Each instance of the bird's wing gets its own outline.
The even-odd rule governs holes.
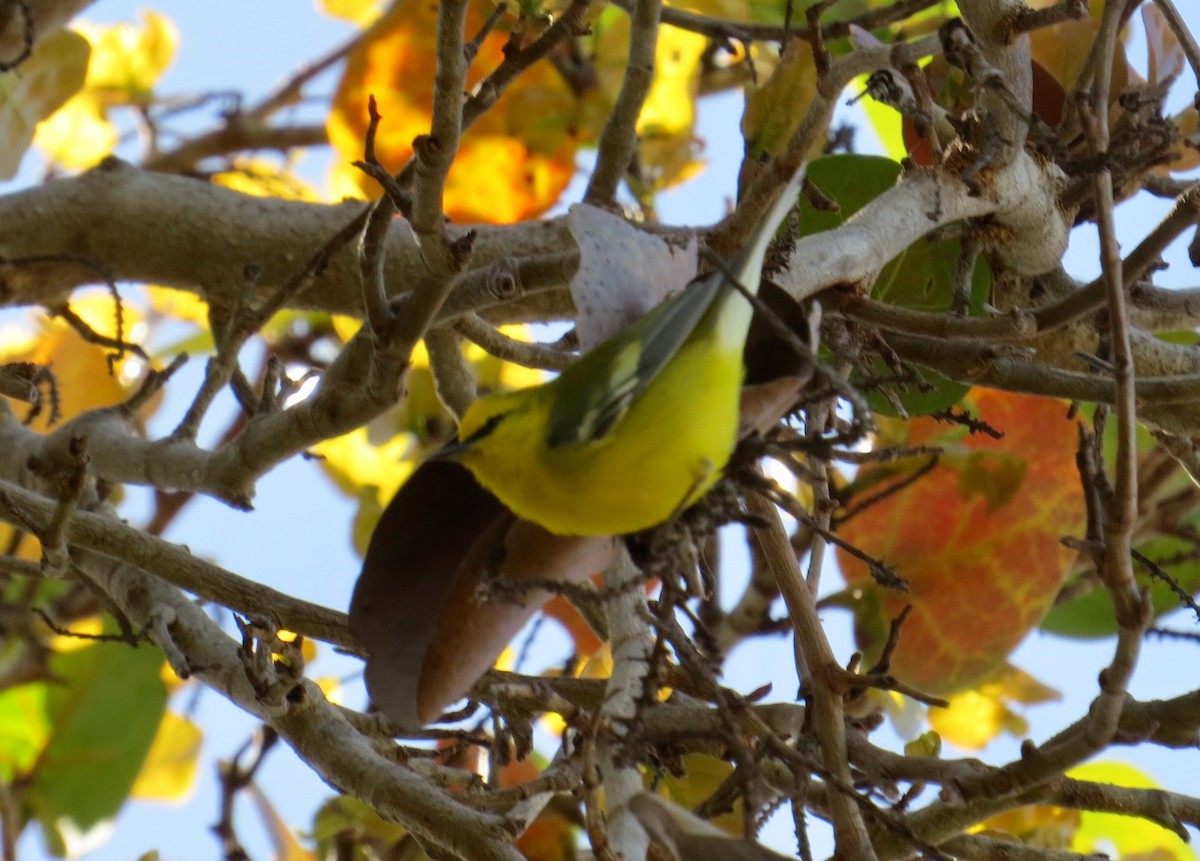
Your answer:
[[[578,378],[579,385],[566,381],[550,412],[546,443],[551,447],[591,442],[601,438],[614,426],[675,355],[710,307],[720,291],[723,279],[720,272],[692,281],[684,291],[661,304],[617,335],[599,345],[565,373]]]
[[[562,384],[550,412],[546,443],[551,448],[600,440],[617,422],[663,369],[671,361],[710,308],[731,288],[724,273],[718,271],[692,281],[683,292],[662,304],[628,328],[595,348],[560,377]],[[756,229],[746,248],[730,261],[729,272],[749,293],[757,293],[765,251],[787,213],[795,204],[806,173],[802,164]]]

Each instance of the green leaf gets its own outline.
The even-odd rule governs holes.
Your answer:
[[[42,825],[50,846],[68,849],[71,836],[88,832],[117,813],[128,796],[150,748],[165,711],[167,692],[159,674],[164,657],[156,648],[145,645],[135,648],[123,643],[97,642],[93,646],[55,655],[50,664],[56,680],[46,696],[45,714],[51,727],[50,738],[36,764],[26,802]]]
[[[870,291],[871,298],[891,305],[919,311],[940,312],[948,309],[953,296],[955,271],[961,254],[961,246],[957,240],[928,241],[923,239],[887,264]],[[900,164],[885,158],[854,155],[835,155],[813,161],[808,170],[809,181],[840,205],[839,212],[819,212],[803,197],[801,207],[801,234],[807,235],[838,227],[869,202],[895,185],[900,173]],[[897,391],[901,403],[910,416],[926,415],[958,403],[969,387],[923,369],[924,384]],[[969,314],[980,316],[991,291],[991,272],[981,255],[974,270]],[[883,415],[897,415],[887,398],[876,392],[868,392],[867,397],[872,408]],[[888,368],[880,361],[873,370],[880,375],[889,374]]]
[[[852,215],[872,200],[895,185],[900,175],[901,167],[897,162],[882,157],[838,154],[814,160],[808,167],[807,179],[827,196],[836,201],[840,208],[836,213],[817,210],[805,196],[801,196],[800,211],[801,235],[810,235],[839,227]]]
[[[1072,600],[1054,607],[1042,622],[1041,629],[1046,632],[1076,639],[1092,639],[1113,636],[1117,631],[1114,608],[1108,591],[1098,584],[1094,589]],[[1194,596],[1200,594],[1200,561],[1192,542],[1170,537],[1157,537],[1144,542],[1136,549],[1163,568],[1185,591]],[[1149,587],[1153,613],[1157,617],[1181,607],[1180,599],[1165,582],[1150,576],[1144,565],[1135,561],[1134,568],[1138,585]]]
[[[12,781],[15,776],[26,774],[32,769],[50,734],[50,724],[45,712],[47,684],[42,681],[13,687],[0,694],[0,779],[7,783]]]

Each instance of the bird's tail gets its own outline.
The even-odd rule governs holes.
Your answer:
[[[739,286],[750,294],[757,294],[760,285],[762,265],[768,246],[786,215],[795,204],[804,180],[807,164],[805,161],[798,169],[754,232],[749,243],[731,262],[727,269],[713,320],[719,342],[727,349],[742,351],[753,314],[751,305],[736,287]],[[729,283],[730,278],[736,280],[736,286]]]
[[[752,235],[750,243],[734,261],[730,271],[748,292],[757,293],[760,281],[763,262],[768,247],[782,222],[796,202],[805,179],[807,162],[802,163]]]

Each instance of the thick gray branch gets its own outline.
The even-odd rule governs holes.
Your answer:
[[[96,282],[96,271],[69,261],[19,265],[23,258],[48,255],[77,255],[107,267],[115,280],[158,284],[196,292],[214,304],[232,305],[234,295],[245,287],[244,267],[254,265],[263,272],[255,287],[265,296],[296,275],[308,259],[361,211],[362,202],[327,205],[249,196],[198,180],[140,171],[114,158],[82,176],[60,180],[0,198],[0,257],[11,264],[0,268],[0,305],[59,304],[77,286]],[[572,247],[556,221],[541,221],[501,228],[479,226],[472,264],[482,266],[505,257],[524,257]],[[359,315],[363,312],[355,256],[350,248],[334,257],[324,275],[294,301],[298,307]],[[411,232],[398,225],[388,236],[385,279],[392,295],[408,290],[425,270]],[[452,240],[466,232],[462,227],[450,230]]]

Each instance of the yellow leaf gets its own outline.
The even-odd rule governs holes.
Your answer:
[[[257,785],[252,784],[247,788],[257,807],[266,829],[273,848],[273,861],[313,861],[316,857],[313,852],[305,849],[300,845],[292,830],[273,807]]]
[[[702,35],[665,25],[660,28],[656,51],[654,79],[637,122],[637,132],[643,137],[669,137],[685,135],[690,137],[695,119],[695,100],[698,90],[701,58],[708,45],[708,38]]]
[[[941,751],[941,739],[937,732],[929,731],[922,734],[912,741],[905,744],[904,749],[905,755],[909,756],[938,757]]]
[[[126,341],[139,337],[141,318],[139,313],[127,303],[122,302],[120,332],[118,332],[116,302],[107,291],[97,291],[78,298],[72,297],[71,310],[86,322],[91,329],[102,335],[114,338],[122,334]]]
[[[166,688],[169,695],[173,694],[188,683],[188,680],[180,678],[174,670],[169,662],[164,661],[160,670],[160,679]]]
[[[1002,699],[1029,705],[1051,702],[1061,698],[1060,692],[1038,680],[1019,668],[1011,665],[1007,665],[979,688],[983,691]]]
[[[578,101],[551,64],[535,64],[503,93],[499,101],[465,133],[445,186],[443,205],[447,216],[456,221],[504,222],[536,216],[553,205],[574,174],[578,131],[573,115]],[[367,121],[366,100],[373,95],[383,119],[375,139],[376,153],[383,163],[397,170],[411,156],[414,137],[429,133],[433,72],[436,61],[436,5],[417,0],[394,2],[366,39],[348,57],[327,124],[330,141],[345,162],[360,158]],[[513,19],[507,17],[483,42],[469,70],[467,89],[473,88],[485,72],[501,64]],[[331,180],[337,194],[348,179],[368,195],[379,195],[377,183],[337,167]],[[471,4],[467,30],[475,33],[483,23],[484,4]]]
[[[153,10],[142,10],[142,25],[123,23],[104,25],[81,22],[78,27],[92,45],[92,56],[87,75],[87,88],[99,94],[108,105],[145,103],[151,95],[154,84],[173,59],[178,41],[178,30],[169,18]]]
[[[447,180],[444,198],[447,213],[455,212],[454,220],[467,222],[510,223],[538,214],[554,202],[575,173],[573,141],[564,151],[543,154],[531,150],[524,141],[507,134],[486,135],[475,133],[464,139]]]
[[[1159,861],[1195,861],[1197,855],[1179,836],[1148,820],[1130,816],[1085,811],[1080,814],[1080,824],[1070,847],[1072,851],[1084,853],[1115,852],[1115,856],[1124,859],[1138,858]],[[1159,785],[1147,775],[1131,765],[1117,762],[1095,762],[1067,771],[1067,776],[1075,779],[1138,789],[1160,789]]]
[[[69,170],[82,170],[92,167],[113,152],[119,138],[116,128],[108,121],[102,105],[92,92],[84,90],[76,94],[48,119],[38,125],[33,141],[50,159],[52,163]]]
[[[328,701],[336,705],[344,705],[344,691],[340,679],[334,676],[321,676],[313,679]]]
[[[1015,839],[1028,846],[1047,849],[1068,850],[1082,819],[1078,811],[1042,805],[1030,805],[1005,812],[982,823],[974,832],[1002,839]]]
[[[866,96],[858,102],[879,139],[886,156],[895,161],[902,161],[908,154],[903,138],[902,127],[902,115],[895,109]],[[851,85],[850,90],[857,94],[866,89],[867,76],[861,76]]]
[[[215,174],[211,179],[215,183],[248,195],[314,202],[318,202],[319,197],[316,191],[286,166],[264,159],[237,158],[233,162],[232,169]]]
[[[335,315],[330,318],[334,331],[344,344],[348,342],[357,334],[364,322],[357,318],[344,315]],[[418,343],[419,348],[424,349],[424,341]],[[415,364],[416,348],[411,359]]]
[[[337,157],[331,164],[326,178],[325,191],[327,198],[334,201],[342,201],[354,199],[367,200],[367,194],[364,190],[364,183],[361,171],[356,168],[348,161]]]
[[[613,668],[613,658],[611,648],[611,644],[606,642],[601,648],[584,663],[577,673],[577,678],[590,679],[606,679],[611,676]]]
[[[944,739],[966,750],[980,750],[1003,730],[1009,712],[1002,703],[973,689],[951,696],[949,708],[929,710],[930,726]]]
[[[505,672],[515,671],[517,654],[511,645],[506,647],[497,658],[494,664],[495,669]]]
[[[763,85],[748,92],[742,123],[742,128],[749,150],[756,155],[775,155],[783,151],[798,128],[816,92],[816,70],[811,47],[804,39],[792,38],[779,59],[778,64]]]
[[[104,622],[100,614],[83,619],[75,620],[68,625],[59,627],[70,632],[65,634],[53,633],[46,642],[46,647],[55,652],[62,653],[75,651],[92,646],[96,642],[90,638],[104,633]],[[45,631],[50,632],[48,626]]]
[[[405,459],[413,453],[413,440],[410,434],[400,433],[378,446],[371,443],[367,427],[361,427],[349,433],[320,443],[312,448],[322,458],[321,465],[324,470],[341,490],[356,497],[360,488],[373,487],[381,502],[391,498],[413,469],[412,461]]]
[[[194,786],[198,761],[203,739],[203,732],[188,719],[168,711],[164,716],[149,752],[131,792],[132,797],[144,801],[182,802],[190,795]]]
[[[650,190],[662,189],[693,177],[704,168],[696,158],[696,142],[694,138],[695,102],[699,87],[701,58],[707,45],[707,39],[694,33],[663,25],[656,48],[654,79],[637,122],[641,150],[640,159]],[[612,10],[600,17],[593,26],[594,60],[599,87],[584,96],[580,126],[588,129],[601,127],[611,111],[623,79],[629,51],[629,20],[627,15],[611,15]]]
[[[127,389],[121,372],[130,359],[128,355],[114,366],[115,375],[109,373],[108,362],[109,350],[86,341],[59,318],[34,324],[38,334],[30,340],[10,329],[4,332],[2,356],[8,361],[26,361],[52,366],[63,418],[71,418],[89,409],[111,406],[125,399]],[[115,333],[115,314],[112,299],[102,293],[71,301],[71,309],[97,332],[111,336]],[[123,314],[124,334],[128,341],[140,321],[135,309],[126,303]],[[44,409],[33,426],[40,431],[49,430],[50,409]],[[160,399],[156,398],[152,408]]]
[[[350,844],[379,846],[390,850],[398,845],[407,833],[401,826],[385,821],[366,803],[348,795],[340,795],[329,799],[317,812],[312,825],[311,835],[322,858],[336,857],[335,845],[340,845],[344,837]],[[418,851],[411,861],[427,861],[427,856]]]
[[[20,540],[16,544],[16,550],[11,555],[15,558],[30,561],[37,561],[41,559],[41,546],[39,541],[33,536],[22,531]],[[16,539],[17,529],[8,524],[0,524],[0,546],[11,549]],[[3,341],[3,332],[0,332],[0,341]]]
[[[1059,693],[1015,667],[1006,665],[985,682],[949,697],[950,707],[946,709],[931,709],[929,713],[930,726],[946,740],[964,749],[975,750],[981,749],[993,738],[1004,731],[1019,737],[1027,732],[1027,722],[1007,706],[1013,702],[1030,705],[1059,698]]]
[[[157,286],[146,286],[146,291],[151,308],[164,316],[205,326],[209,326],[208,305],[198,296],[192,292]]]
[[[1177,128],[1179,138],[1172,146],[1172,158],[1165,163],[1154,167],[1153,172],[1159,175],[1169,175],[1170,173],[1191,170],[1200,165],[1200,114],[1195,107],[1189,106],[1170,120]]]
[[[88,63],[89,47],[86,39],[69,30],[59,30],[38,42],[29,58],[18,69],[0,75],[0,179],[11,179],[15,174],[22,158],[33,139],[37,123],[49,117],[83,86]]]
[[[313,662],[316,658],[318,653],[318,647],[316,642],[310,638],[304,638],[301,643],[301,656],[306,664]],[[294,643],[301,636],[293,632],[285,629],[277,632],[277,636],[280,641],[287,643]]]
[[[330,16],[355,23],[362,27],[368,26],[381,16],[387,5],[386,0],[320,0],[319,7]]]
[[[659,794],[690,810],[713,794],[732,772],[734,767],[727,761],[707,754],[691,753],[683,755],[682,760],[685,772],[683,776],[666,775],[661,782]],[[744,831],[743,804],[740,799],[734,802],[732,809],[709,820],[712,824],[735,836],[742,836]]]

